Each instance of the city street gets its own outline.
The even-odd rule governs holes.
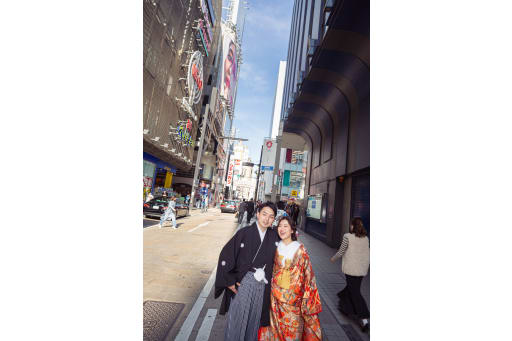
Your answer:
[[[209,209],[208,213],[202,213],[198,210],[192,210],[190,216],[178,219],[179,228],[175,230],[167,226],[161,229],[153,225],[158,224],[158,220],[144,219],[144,242],[144,299],[145,305],[144,340],[223,340],[226,317],[218,314],[221,298],[214,300],[213,293],[216,265],[220,251],[237,229],[236,219],[232,213],[221,213],[219,209]],[[319,315],[325,340],[369,340],[369,336],[360,331],[357,324],[348,319],[337,310],[337,294],[345,285],[345,280],[340,270],[340,262],[332,263],[328,259],[337,251],[301,231],[299,239],[306,247],[310,255],[315,273],[323,307],[323,311]],[[168,302],[175,308],[174,315],[160,316],[156,319],[146,318],[147,306],[148,301],[159,302]],[[369,306],[369,275],[364,278],[362,285],[362,293]],[[159,310],[161,315],[167,315],[164,310]]]
[[[359,324],[338,312],[338,293],[346,287],[346,277],[341,271],[341,261],[330,262],[345,234],[354,229],[357,237],[370,237],[370,109],[369,1],[287,1],[191,0],[187,6],[180,2],[144,1],[143,90],[143,159],[142,200],[150,199],[146,212],[174,205],[177,210],[190,200],[219,206],[204,213],[196,209],[177,221],[177,229],[173,229],[170,222],[160,229],[158,219],[143,219],[143,284],[144,340],[224,340],[226,317],[218,315],[222,299],[213,299],[217,263],[221,249],[239,228],[234,214],[220,212],[237,209],[252,211],[257,203],[274,202],[279,210],[298,222],[299,240],[307,248],[316,277],[322,308],[319,316],[324,340],[358,341],[369,340],[369,333],[362,333]],[[367,324],[369,315],[355,290],[360,287],[369,308],[369,239],[353,240],[345,256],[345,274],[365,279],[351,279],[345,306]],[[279,323],[288,323],[286,317],[280,317]],[[272,253],[260,256],[271,259]]]
[[[144,218],[143,221],[143,228],[148,228],[146,227],[154,226],[154,225],[159,223],[159,220],[157,219],[148,218]]]

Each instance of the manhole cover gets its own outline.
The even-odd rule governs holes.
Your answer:
[[[143,305],[143,337],[144,341],[160,341],[164,340],[169,331],[178,317],[184,306],[184,304],[180,303],[151,301],[146,301]]]
[[[352,325],[346,324],[342,324],[341,326],[346,334],[350,341],[363,341],[361,337],[359,336],[357,332]]]

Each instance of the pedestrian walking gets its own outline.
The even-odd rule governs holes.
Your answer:
[[[294,203],[293,202],[292,218],[295,225],[297,225],[298,217],[300,210],[300,208],[298,204]]]
[[[244,198],[243,200],[240,204],[238,210],[238,222],[240,225],[243,221],[244,215],[246,208],[246,201]]]
[[[275,230],[270,228],[276,213],[276,206],[270,202],[265,202],[256,215],[257,221],[249,226],[239,229],[231,239],[223,248],[219,257],[215,285],[215,299],[223,294],[220,310],[221,315],[228,313],[224,340],[232,341],[257,340],[260,327],[268,327],[270,323],[270,281],[274,264],[274,258],[279,238]]]
[[[274,227],[277,227],[277,225],[281,217],[286,216],[287,216],[287,214],[285,210],[285,203],[282,201],[278,201],[276,207],[277,205],[277,212],[276,217],[273,224]]]
[[[314,273],[308,253],[304,245],[297,241],[296,228],[290,217],[282,217],[278,223],[277,231],[281,240],[278,244],[274,260],[273,274],[271,284],[271,300],[270,327],[262,328],[259,337],[259,341],[270,340],[274,341],[287,340],[322,340],[322,334],[318,314],[322,311],[322,307]]]
[[[201,203],[201,209],[202,209],[201,211],[202,213],[207,212],[208,206],[208,196],[206,195],[204,196],[203,197]]]
[[[173,195],[168,203],[168,206],[161,218],[160,220],[159,227],[162,228],[165,221],[170,220],[172,221],[172,227],[173,229],[177,229],[176,222],[176,216],[175,201],[176,197],[174,196]]]
[[[190,200],[190,196],[187,192],[186,198],[185,196],[185,201],[186,205],[188,205]]]
[[[252,198],[246,204],[245,209],[247,212],[247,223],[250,224],[255,210],[255,204]],[[274,206],[275,208],[275,205]]]
[[[340,299],[339,304],[340,311],[346,315],[354,317],[358,319],[362,330],[365,331],[369,329],[369,310],[361,294],[361,285],[362,279],[368,274],[370,255],[369,244],[369,240],[361,218],[356,217],[351,220],[350,232],[345,234],[341,245],[337,253],[331,259],[331,263],[342,256],[342,271],[345,275],[347,285],[338,295]]]

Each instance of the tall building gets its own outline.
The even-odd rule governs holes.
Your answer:
[[[300,228],[335,248],[340,244],[343,233],[348,232],[350,219],[356,216],[362,217],[366,229],[370,231],[370,163],[369,140],[370,97],[369,78],[370,59],[369,48],[369,0],[296,0],[294,6],[291,27],[281,113],[283,121],[283,143],[292,135],[300,136],[305,143],[308,154],[306,169],[303,206],[306,210]]]
[[[205,104],[210,100],[204,86],[211,77],[219,42],[222,7],[222,0],[192,0],[188,1],[152,0],[143,0],[143,168],[143,184],[144,194],[158,189],[172,191],[180,195],[186,194],[188,184],[175,181],[180,173],[189,174],[193,169],[194,151],[200,123],[205,111]]]
[[[222,31],[223,57],[224,64],[220,72],[221,74],[219,88],[219,98],[222,109],[226,111],[224,126],[224,136],[229,137],[235,137],[235,131],[233,125],[235,110],[237,88],[241,65],[243,64],[242,51],[242,47],[243,35],[248,1],[230,0],[224,20],[221,26]],[[233,140],[225,138],[223,142],[222,148],[227,155],[225,162],[222,167],[219,167],[219,179],[224,179],[218,183],[224,185],[224,189],[223,193],[225,197],[231,197],[233,193],[233,182],[232,184],[234,162],[232,157],[234,145]]]
[[[283,96],[284,83],[286,72],[286,61],[280,61],[279,65],[278,76],[276,87],[276,89],[273,106],[273,111],[269,133],[269,136],[274,140],[279,134],[279,126],[281,119],[282,102]]]

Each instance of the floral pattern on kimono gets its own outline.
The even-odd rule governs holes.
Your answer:
[[[300,245],[292,259],[286,259],[283,266],[283,257],[276,250],[271,288],[271,310],[270,327],[260,331],[259,340],[287,341],[294,340],[302,340],[309,341],[322,339],[320,324],[317,313],[322,312],[322,308],[314,274],[308,254],[304,246]]]

